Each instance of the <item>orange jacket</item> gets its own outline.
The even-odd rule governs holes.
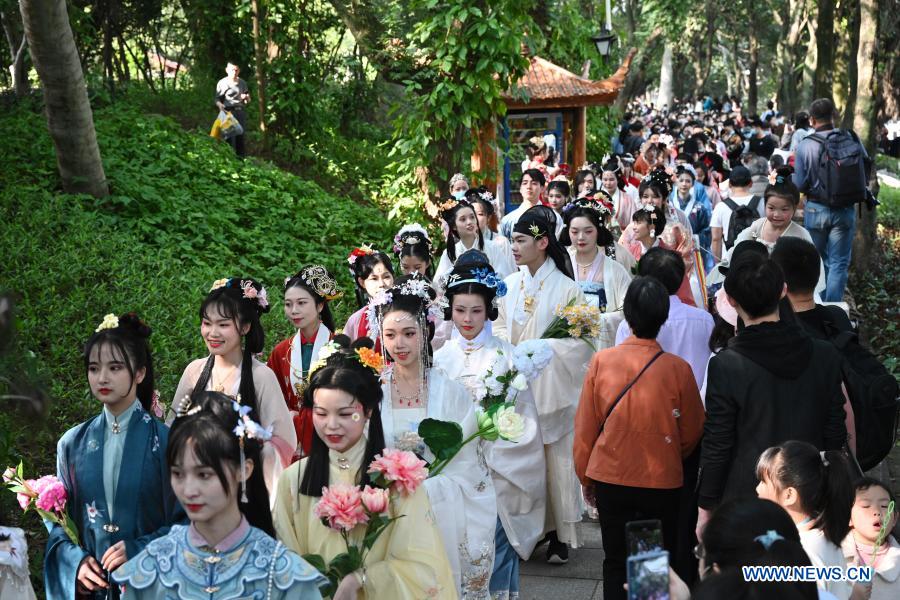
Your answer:
[[[576,472],[583,484],[588,485],[590,480],[625,486],[660,489],[680,488],[683,482],[682,461],[698,443],[702,433],[705,416],[695,379],[687,362],[673,354],[665,353],[650,366],[620,401],[600,435],[600,427],[616,398],[661,348],[657,342],[631,336],[618,346],[600,351],[594,355],[583,386],[575,421],[574,457]]]

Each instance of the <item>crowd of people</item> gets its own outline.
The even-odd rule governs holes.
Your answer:
[[[135,314],[107,315],[84,345],[84,366],[90,389],[102,410],[64,434],[57,447],[58,472],[78,539],[58,524],[50,528],[44,575],[47,598],[320,598],[518,598],[520,564],[546,543],[546,562],[563,565],[581,545],[579,521],[594,514],[603,538],[603,598],[626,598],[629,522],[659,520],[671,597],[894,598],[900,596],[900,545],[889,534],[897,522],[890,485],[863,476],[856,455],[861,442],[834,332],[853,332],[843,301],[857,206],[866,201],[866,154],[854,136],[834,127],[832,102],[821,98],[789,125],[772,108],[759,117],[742,115],[736,103],[686,105],[663,111],[637,104],[626,118],[611,155],[577,170],[570,181],[536,140],[518,181],[522,205],[506,214],[491,192],[455,175],[440,210],[444,240],[414,222],[399,229],[391,248],[355,247],[347,258],[358,308],[340,330],[329,304],[346,293],[323,265],[305,265],[283,279],[281,305],[297,333],[270,346],[261,319],[278,301],[252,276],[214,281],[196,314],[208,355],[188,361],[170,404],[155,394],[149,327]],[[747,582],[742,566],[872,566],[871,583],[834,580]],[[521,426],[514,437],[484,436],[484,400],[510,391]],[[585,335],[545,337],[564,307],[584,307],[598,319]],[[435,422],[452,422],[466,440],[453,456],[432,452]],[[427,465],[432,471],[423,484],[386,496],[384,480],[407,481]],[[224,103],[245,101],[237,87],[223,90]],[[522,355],[546,357],[528,376]],[[384,529],[374,537],[360,523],[378,518]],[[355,564],[350,547],[363,547],[364,562]],[[843,151],[838,168],[821,156]]]

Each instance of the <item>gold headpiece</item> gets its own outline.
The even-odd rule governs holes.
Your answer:
[[[300,279],[314,290],[316,294],[329,301],[340,298],[343,294],[337,288],[337,283],[329,274],[324,266],[315,264],[303,268],[298,275]]]

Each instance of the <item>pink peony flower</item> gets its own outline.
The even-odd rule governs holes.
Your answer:
[[[20,492],[16,494],[17,500],[20,506],[23,511],[27,510],[32,499],[32,496]]]
[[[326,520],[329,527],[336,530],[349,531],[357,525],[368,522],[368,516],[364,509],[359,488],[351,485],[338,483],[328,487],[324,487],[321,498],[314,508],[314,514],[321,519]]]
[[[389,506],[389,494],[388,490],[377,488],[373,488],[366,485],[361,494],[361,499],[363,504],[367,511],[373,514],[378,514],[387,513]]]
[[[428,476],[428,472],[425,461],[421,460],[412,452],[394,449],[386,448],[381,455],[377,455],[369,467],[368,473],[380,473],[390,482],[393,489],[404,496],[411,495]]]
[[[48,476],[40,479],[51,479],[54,481],[48,481],[40,493],[35,503],[37,508],[50,512],[62,513],[65,509],[67,497],[65,487],[56,477]]]

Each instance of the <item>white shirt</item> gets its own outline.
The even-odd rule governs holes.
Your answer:
[[[839,567],[846,570],[846,562],[841,548],[825,538],[824,532],[820,529],[805,529],[806,526],[798,525],[801,544],[809,557],[813,567]],[[848,581],[830,581],[818,580],[816,586],[833,594],[840,600],[848,600],[852,590],[852,584]]]
[[[724,200],[717,204],[712,214],[710,228],[721,228],[723,241],[728,239],[728,234],[731,215],[733,211],[729,207]],[[739,206],[744,206],[749,204],[753,196],[748,194],[747,196],[732,196],[731,200]],[[759,216],[765,216],[764,200],[760,198],[758,209]]]

